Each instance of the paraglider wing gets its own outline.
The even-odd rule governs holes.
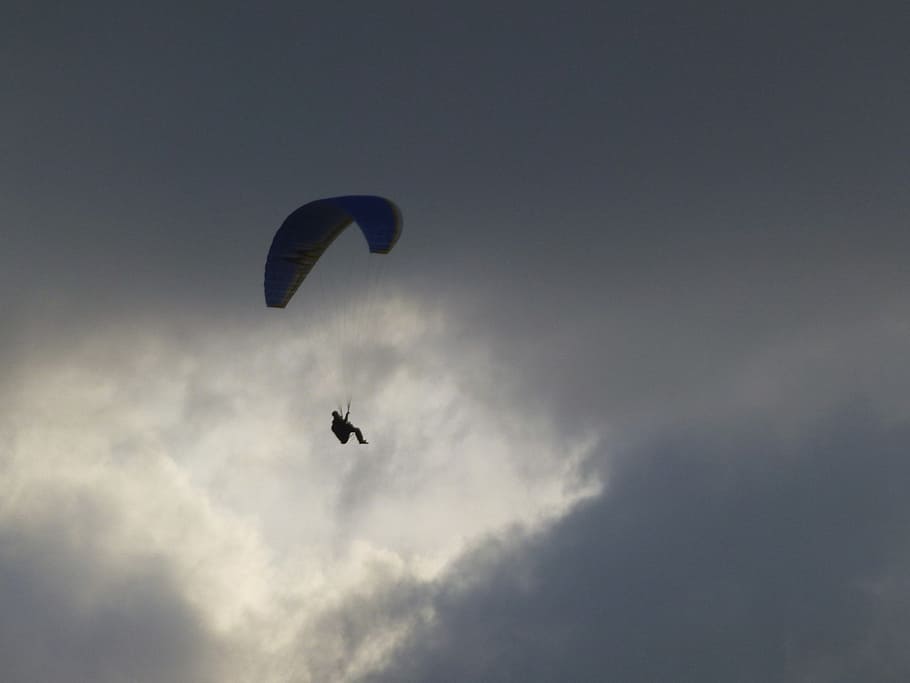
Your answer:
[[[400,236],[402,222],[400,211],[390,200],[378,196],[362,195],[351,195],[317,200],[301,206],[287,217],[275,234],[265,265],[264,290],[267,307],[284,308],[320,257],[342,231],[352,223],[357,223],[365,238],[371,253],[384,254],[390,251]]]

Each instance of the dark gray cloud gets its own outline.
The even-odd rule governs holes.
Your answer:
[[[384,673],[368,680],[577,680],[898,681],[907,673],[910,662],[900,644],[908,638],[908,550],[902,538],[910,513],[902,487],[907,475],[907,427],[882,425],[861,405],[853,405],[800,439],[777,439],[747,430],[732,437],[698,431],[666,434],[660,442],[624,455],[613,471],[608,495],[584,505],[547,532],[521,542],[497,540],[463,560],[435,595],[436,624],[419,634]]]
[[[213,11],[111,9],[97,15],[53,5],[22,6],[5,21],[4,69],[16,92],[3,116],[7,136],[3,177],[9,245],[19,257],[7,265],[21,282],[37,263],[54,275],[27,296],[60,297],[86,315],[100,306],[219,307],[257,306],[263,247],[275,226],[295,205],[315,196],[350,191],[389,193],[405,208],[407,231],[400,257],[421,281],[460,282],[494,294],[508,284],[533,284],[547,267],[555,284],[590,290],[663,271],[669,253],[692,264],[712,262],[742,248],[810,255],[834,232],[845,253],[881,252],[896,237],[888,219],[905,212],[907,95],[897,85],[906,65],[902,26],[888,15],[831,7],[824,16],[808,10],[602,6],[567,8],[510,2],[495,10],[479,3],[445,11],[393,3],[378,11],[364,4],[301,14],[291,5],[264,12],[237,5]]]

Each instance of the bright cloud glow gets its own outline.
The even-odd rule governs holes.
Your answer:
[[[292,315],[252,332],[248,330],[173,335],[115,328],[99,331],[65,354],[53,357],[37,352],[23,382],[5,397],[11,405],[2,427],[10,447],[2,484],[5,520],[51,517],[90,546],[106,573],[153,560],[166,564],[185,597],[222,638],[239,638],[250,653],[246,667],[262,679],[287,676],[289,666],[302,681],[328,666],[342,679],[367,671],[418,622],[430,615],[420,611],[384,618],[356,642],[333,642],[333,615],[358,596],[377,596],[390,581],[433,581],[469,543],[516,523],[531,529],[558,517],[581,498],[599,492],[599,483],[581,481],[577,469],[594,442],[559,443],[551,426],[539,416],[510,414],[498,401],[508,393],[508,382],[481,350],[450,344],[451,326],[439,316],[424,315],[412,303],[397,299],[381,312],[376,341],[355,364],[375,384],[355,403],[352,418],[366,430],[370,446],[339,445],[329,431],[332,371],[340,361],[336,350],[297,328]]]

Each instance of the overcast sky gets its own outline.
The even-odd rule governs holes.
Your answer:
[[[904,681],[910,679],[910,497],[910,272],[907,268],[910,160],[910,15],[903,3],[392,2],[160,4],[11,2],[0,8],[0,226],[0,410],[0,680],[55,683],[503,681]],[[264,307],[262,270],[272,235],[288,212],[315,198],[354,193],[386,195],[401,207],[405,227],[352,341],[336,317],[351,290],[305,284],[285,311]],[[371,444],[340,446],[328,429],[343,365],[355,381],[352,416]],[[352,231],[322,270],[327,274],[359,245]]]

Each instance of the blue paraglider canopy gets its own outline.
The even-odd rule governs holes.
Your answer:
[[[385,254],[392,249],[400,236],[402,225],[401,213],[394,203],[382,197],[367,195],[349,195],[317,200],[301,206],[286,218],[274,236],[265,264],[264,291],[267,306],[284,308],[318,260],[335,239],[352,223],[357,223],[365,237],[370,253]]]

